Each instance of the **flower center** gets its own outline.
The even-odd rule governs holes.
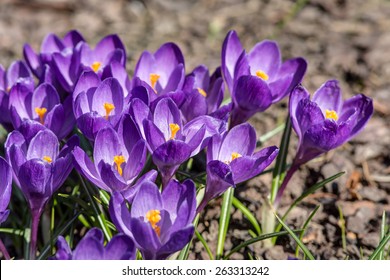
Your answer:
[[[121,168],[122,163],[125,163],[125,159],[123,155],[117,155],[115,156],[114,157],[114,162],[116,165],[116,170],[118,171],[119,175],[121,175],[122,177],[123,171],[122,166]]]
[[[259,70],[257,71],[256,72],[256,76],[266,81],[270,78],[269,77],[264,71]]]
[[[336,121],[338,120],[338,116],[336,112],[333,110],[327,110],[326,108],[325,113],[325,117],[328,119],[332,119]]]
[[[45,161],[49,163],[52,163],[52,158],[48,156],[44,156],[43,159]]]
[[[179,125],[175,123],[173,123],[169,124],[169,125],[171,132],[170,140],[174,139],[177,133],[180,129],[180,126]]]
[[[231,161],[232,161],[238,158],[242,157],[242,155],[236,152],[233,152],[231,156]]]
[[[150,76],[150,82],[151,86],[154,90],[156,93],[156,87],[155,89],[156,84],[160,77],[160,75],[153,73],[151,73]]]
[[[98,61],[94,62],[93,62],[91,66],[91,67],[95,73],[99,70],[101,66],[101,62],[96,62]]]
[[[201,88],[198,87],[197,89],[200,94],[205,97],[207,97],[207,93]]]
[[[9,85],[6,89],[6,92],[9,93],[11,89],[11,87]]]
[[[47,108],[43,107],[37,107],[36,106],[35,111],[39,117],[41,125],[42,124],[44,124],[44,117],[47,111]]]
[[[160,236],[160,232],[161,230],[159,226],[157,226],[157,224],[161,219],[160,211],[158,210],[152,209],[154,210],[149,210],[146,214],[146,218],[149,222],[154,230],[158,236]]]
[[[115,106],[111,103],[104,103],[103,105],[106,112],[105,119],[108,120],[110,112],[114,109],[115,109]]]

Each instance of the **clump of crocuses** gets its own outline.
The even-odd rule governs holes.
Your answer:
[[[255,45],[249,53],[245,51],[235,31],[228,32],[221,49],[221,65],[211,72],[202,62],[191,71],[186,71],[184,56],[179,46],[172,42],[164,43],[155,51],[144,51],[132,70],[126,68],[127,52],[120,38],[115,34],[104,37],[94,46],[90,46],[78,31],[72,30],[62,38],[52,33],[46,36],[38,53],[27,43],[23,50],[24,60],[15,61],[6,69],[0,65],[0,123],[9,132],[5,145],[6,159],[0,157],[0,223],[6,223],[11,210],[24,196],[24,209],[29,208],[31,223],[22,226],[30,229],[31,234],[26,256],[61,260],[100,259],[164,259],[176,257],[185,258],[199,219],[209,202],[263,172],[271,166],[279,151],[278,146],[260,147],[256,131],[247,121],[256,113],[265,111],[273,104],[290,95],[289,115],[299,139],[296,155],[274,202],[276,207],[290,178],[301,165],[318,156],[345,143],[363,129],[373,112],[372,99],[359,94],[343,102],[337,80],[327,81],[312,97],[301,84],[307,67],[305,59],[298,57],[282,62],[280,49],[275,41],[265,40]],[[52,215],[51,226],[41,224],[51,235],[49,245],[39,236],[40,219],[44,213]],[[57,252],[51,257],[44,248],[52,247],[55,240]],[[8,251],[0,239],[0,248],[5,258],[10,259]],[[17,187],[17,197],[11,197],[12,179]],[[231,207],[231,201],[224,196],[223,207]],[[220,219],[224,220],[230,211],[225,211]]]

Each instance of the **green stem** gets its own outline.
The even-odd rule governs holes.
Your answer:
[[[31,216],[31,228],[30,247],[30,260],[34,260],[36,256],[37,244],[38,230],[41,213],[40,211],[34,212],[36,211],[32,211]]]
[[[227,232],[230,220],[230,212],[232,204],[232,202],[234,194],[234,190],[231,186],[224,194],[219,222],[219,226],[218,237],[217,246],[216,259],[222,259],[223,255],[224,246]]]
[[[241,211],[243,215],[247,218],[257,232],[257,236],[261,234],[261,228],[257,220],[254,216],[244,204],[240,202],[237,198],[233,197],[232,203],[234,207]]]

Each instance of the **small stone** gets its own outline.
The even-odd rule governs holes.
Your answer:
[[[277,245],[273,247],[268,249],[264,254],[264,258],[267,260],[283,260],[287,259],[287,255],[284,251],[283,247],[279,245]]]
[[[376,187],[363,187],[359,192],[362,198],[365,199],[376,202],[381,202],[386,201],[387,197],[387,194],[385,190],[380,189]]]
[[[371,232],[371,233],[366,234],[361,237],[361,243],[366,246],[368,247],[375,248],[378,246],[380,241],[379,234],[375,232]]]

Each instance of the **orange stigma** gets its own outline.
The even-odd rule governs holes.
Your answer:
[[[153,210],[149,210],[146,214],[146,218],[149,222],[154,230],[159,237],[161,233],[161,230],[159,226],[157,226],[157,224],[161,219],[160,211],[155,209]]]
[[[207,97],[207,93],[201,88],[197,88],[198,91],[202,96]]]
[[[336,112],[333,110],[327,110],[326,108],[325,113],[325,117],[328,119],[332,119],[336,121],[338,120],[338,116]]]
[[[47,111],[47,109],[43,107],[39,108],[41,107],[37,107],[36,106],[35,111],[39,117],[41,125],[42,124],[44,124],[44,117]]]
[[[156,91],[155,87],[159,78],[160,78],[160,75],[153,73],[151,73],[150,76],[150,83],[152,88]]]
[[[49,163],[52,163],[52,158],[48,156],[44,156],[43,159],[45,161]]]
[[[125,163],[125,159],[123,155],[116,155],[118,156],[114,156],[114,162],[116,165],[116,169],[121,176],[122,176],[123,172],[122,166],[121,168],[122,163]]]
[[[110,112],[114,109],[115,109],[115,106],[111,103],[104,103],[103,105],[106,112],[105,118],[107,119],[105,120],[108,120]]]
[[[266,81],[270,78],[269,77],[264,71],[259,70],[257,71],[256,72],[256,76]]]
[[[240,157],[242,157],[242,155],[236,152],[233,152],[231,156],[231,161],[232,161]]]
[[[179,125],[175,123],[173,123],[169,124],[169,125],[171,132],[170,140],[174,139],[177,133],[180,129],[180,126]]]
[[[101,65],[101,63],[99,62],[93,62],[91,66],[91,67],[95,73],[100,69]]]

